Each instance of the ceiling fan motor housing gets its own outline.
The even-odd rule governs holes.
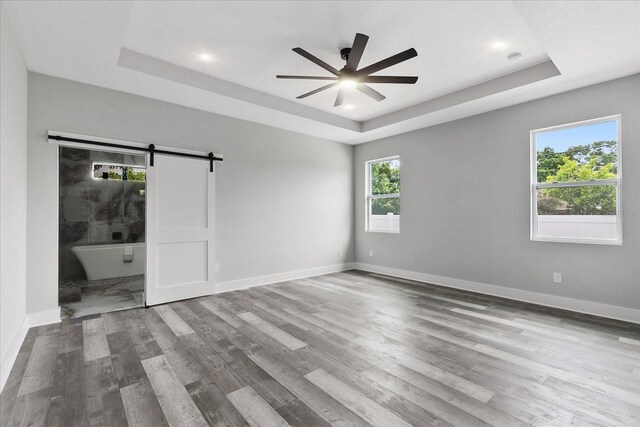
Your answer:
[[[346,61],[347,61],[351,52],[351,48],[349,47],[348,47],[340,50],[340,54],[342,59]]]

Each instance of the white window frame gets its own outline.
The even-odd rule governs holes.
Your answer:
[[[622,245],[622,221],[623,217],[622,204],[622,147],[621,114],[609,116],[533,130],[530,133],[531,164],[530,187],[531,216],[530,222],[531,241],[553,242],[586,244],[613,245]],[[543,132],[586,126],[611,121],[616,121],[617,139],[616,143],[617,165],[617,175],[616,179],[568,182],[562,183],[537,183],[537,158],[536,135]],[[580,187],[598,185],[616,185],[616,217],[617,239],[600,239],[566,238],[538,236],[537,190],[545,188]]]
[[[388,229],[371,228],[370,219],[371,205],[373,199],[394,198],[400,198],[400,191],[399,193],[384,195],[371,195],[371,165],[375,163],[397,160],[400,168],[400,176],[402,175],[400,155],[394,155],[387,157],[369,160],[365,162],[365,232],[383,233],[400,234],[400,224],[398,224],[398,230]],[[399,221],[401,215],[396,215]]]

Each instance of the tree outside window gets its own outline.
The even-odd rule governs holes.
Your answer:
[[[367,171],[367,222],[366,231],[372,231],[399,233],[400,205],[400,160],[398,156],[382,159],[369,161],[366,163]]]

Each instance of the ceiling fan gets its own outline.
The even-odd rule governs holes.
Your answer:
[[[300,47],[293,48],[292,50],[330,72],[333,76],[313,76],[277,75],[276,78],[281,79],[329,80],[331,83],[297,97],[297,99],[302,99],[338,85],[339,89],[334,106],[335,107],[342,105],[344,97],[344,88],[355,88],[361,92],[378,101],[383,101],[386,97],[369,86],[367,83],[402,84],[415,84],[419,77],[403,76],[390,76],[370,75],[372,74],[417,56],[416,50],[412,48],[358,70],[358,66],[369,38],[365,34],[357,33],[351,48],[343,48],[340,52],[342,60],[346,60],[346,64],[342,69],[338,70]]]

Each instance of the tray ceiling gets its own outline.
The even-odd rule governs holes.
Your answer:
[[[154,2],[53,1],[47,2],[4,2],[29,70],[141,95],[342,142],[357,143],[391,135],[627,75],[640,72],[640,7],[638,2],[514,2],[504,1],[356,2],[272,1],[242,2]],[[350,46],[357,31],[371,36],[361,63],[362,67],[414,46],[419,56],[386,70],[382,74],[420,76],[416,85],[371,85],[388,97],[379,104],[355,90],[347,95],[348,108],[333,107],[337,88],[297,101],[296,96],[320,86],[325,82],[277,80],[275,74],[328,75],[325,71],[290,50],[294,47],[302,47],[337,68],[344,66],[338,50]],[[523,54],[520,61],[508,61],[507,56],[515,51]],[[204,52],[213,58],[206,63],[198,57]]]

